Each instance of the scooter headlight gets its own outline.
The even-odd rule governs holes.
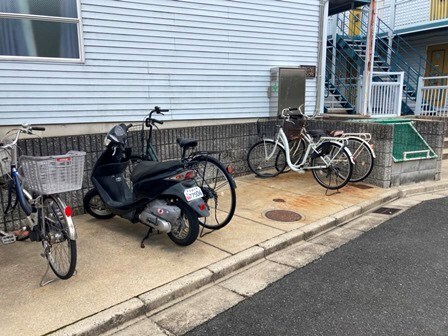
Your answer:
[[[104,146],[108,147],[107,146],[111,143],[111,140],[106,136],[104,140]]]

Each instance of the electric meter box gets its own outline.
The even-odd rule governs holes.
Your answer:
[[[281,115],[282,109],[290,107],[298,107],[305,103],[306,77],[306,70],[298,67],[277,67],[275,68],[271,68],[270,77],[270,85],[268,93],[270,100],[270,115]],[[291,114],[298,114],[294,110]],[[304,111],[304,105],[301,110]]]

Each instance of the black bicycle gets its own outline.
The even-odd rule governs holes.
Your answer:
[[[186,163],[196,171],[196,182],[202,190],[204,200],[210,208],[210,216],[206,218],[200,218],[199,221],[203,227],[214,230],[220,229],[227,225],[231,220],[234,214],[236,206],[236,184],[231,174],[233,169],[230,166],[226,167],[214,156],[221,154],[215,151],[195,151],[198,141],[194,139],[177,138],[177,142],[182,149],[181,162]],[[167,109],[160,109],[157,105],[144,119],[141,126],[141,139],[143,146],[141,155],[131,155],[131,159],[130,169],[142,160],[156,161],[160,161],[151,141],[153,128],[158,128],[157,124],[161,125],[163,122],[152,117],[153,113],[161,115],[170,111]],[[145,142],[145,126],[150,131]]]

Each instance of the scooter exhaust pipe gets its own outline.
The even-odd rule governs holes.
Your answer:
[[[144,211],[139,215],[139,218],[140,222],[153,228],[154,229],[158,230],[160,232],[169,233],[171,230],[171,224],[167,221],[156,216],[151,213]]]

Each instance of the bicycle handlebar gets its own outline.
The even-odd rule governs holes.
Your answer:
[[[152,109],[151,113],[156,112],[157,114],[161,114],[164,113],[169,112],[169,109],[160,109],[160,107],[159,106],[155,106],[153,110]]]
[[[281,117],[286,118],[289,120],[290,116],[291,115],[287,112],[298,111],[299,111],[299,115],[305,118],[308,118],[304,113],[302,110],[303,104],[298,107],[290,107],[282,109],[281,113]]]
[[[31,126],[27,124],[23,124],[22,123],[21,128],[17,128],[9,130],[6,134],[1,140],[0,148],[10,148],[14,147],[17,143],[20,137],[20,133],[33,134],[32,131],[45,131],[45,127],[39,126]],[[9,134],[15,130],[16,134],[13,141],[9,143],[4,143],[4,140],[8,134]]]

